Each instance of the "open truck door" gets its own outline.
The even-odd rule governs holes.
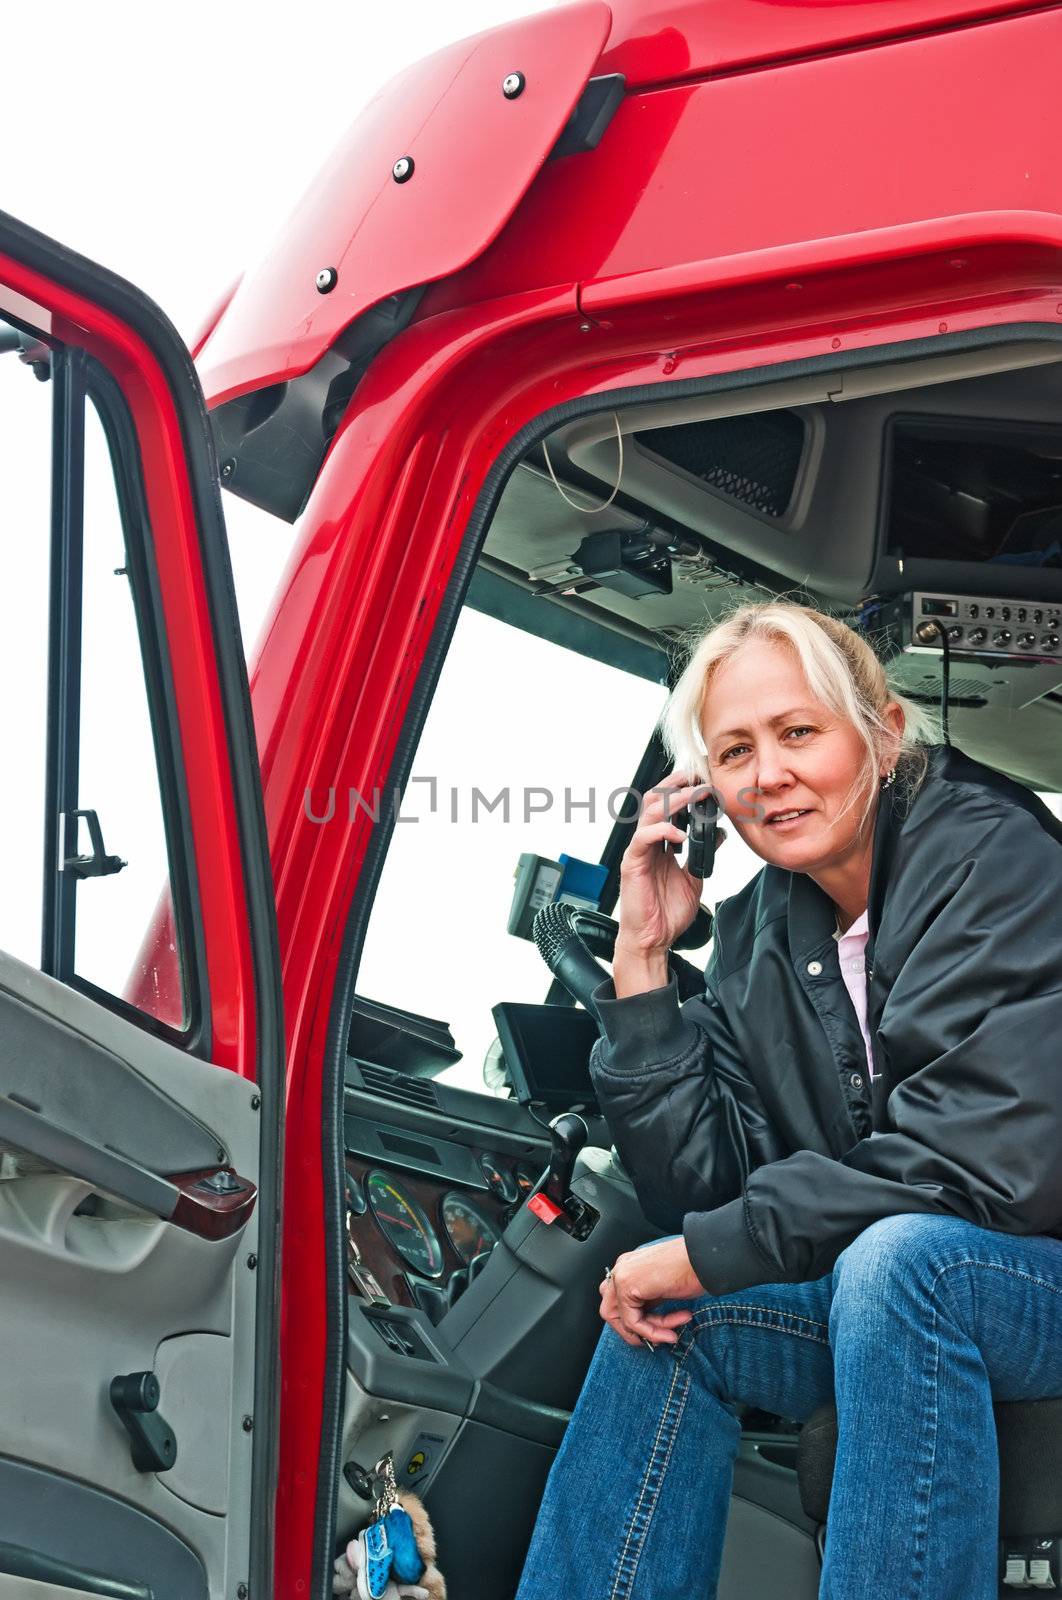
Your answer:
[[[4,636],[22,652],[6,663],[2,693],[9,802],[22,805],[20,833],[6,836],[0,963],[0,1594],[6,1600],[82,1595],[181,1600],[271,1594],[277,1264],[283,1041],[275,918],[248,692],[205,406],[185,345],[155,305],[129,285],[12,219],[0,215],[0,448],[5,501]]]

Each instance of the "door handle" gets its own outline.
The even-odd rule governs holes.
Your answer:
[[[122,870],[128,863],[121,858],[107,853],[104,845],[101,828],[96,811],[92,809],[73,810],[64,814],[68,825],[73,822],[75,829],[79,818],[84,818],[88,828],[92,852],[87,855],[74,855],[66,857],[62,863],[62,870],[74,878],[80,879],[112,875]]]
[[[7,1095],[0,1095],[0,1146],[17,1150],[118,1200],[205,1239],[218,1240],[238,1232],[252,1213],[257,1193],[256,1186],[227,1166],[164,1177],[123,1156],[61,1127]]]

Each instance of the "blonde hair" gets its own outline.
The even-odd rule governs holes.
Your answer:
[[[710,765],[701,725],[706,695],[714,674],[749,640],[763,640],[788,646],[794,653],[814,698],[854,727],[864,745],[865,759],[844,810],[866,789],[860,827],[868,822],[878,795],[877,769],[886,752],[895,752],[896,776],[902,780],[908,800],[921,783],[927,764],[925,745],[936,733],[932,717],[890,687],[884,666],[866,639],[843,622],[809,607],[782,600],[742,606],[712,625],[693,643],[684,669],[671,694],[661,722],[661,736],[675,767],[702,782],[711,782]],[[904,714],[904,731],[899,744],[883,713],[890,700],[899,704]]]

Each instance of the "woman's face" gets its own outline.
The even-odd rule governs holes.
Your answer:
[[[853,725],[814,700],[795,654],[784,644],[750,639],[715,673],[705,699],[702,728],[710,763],[710,780],[726,813],[750,848],[770,864],[811,874],[841,868],[868,848],[868,834],[858,832],[866,791],[859,785],[866,749]]]

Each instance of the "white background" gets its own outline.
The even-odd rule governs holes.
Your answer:
[[[57,0],[43,13],[9,6],[4,21],[4,85],[0,100],[0,146],[4,153],[0,207],[133,281],[157,301],[190,343],[218,298],[274,238],[322,162],[375,91],[409,63],[459,38],[548,7],[542,0],[415,0],[391,5],[319,3],[250,4],[243,0],[190,0],[155,6],[123,0]],[[291,532],[277,523],[270,533],[231,496],[225,496],[245,633],[254,635]]]

